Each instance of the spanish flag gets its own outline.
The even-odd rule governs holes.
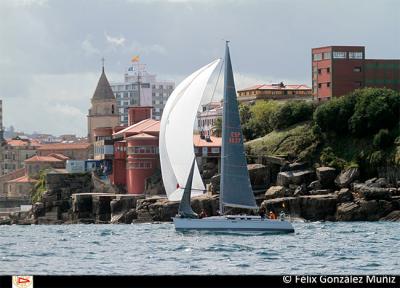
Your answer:
[[[139,59],[139,55],[135,55],[137,56],[133,56],[131,59],[131,62],[139,62],[140,58]]]

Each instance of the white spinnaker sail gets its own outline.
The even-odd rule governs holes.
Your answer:
[[[198,70],[185,79],[178,85],[169,98],[164,109],[160,125],[159,150],[163,182],[169,200],[174,201],[178,201],[182,198],[183,189],[176,187],[178,186],[183,188],[186,182],[193,158],[195,157],[193,146],[193,126],[197,112],[199,106],[209,79],[212,73],[220,61],[219,59],[203,67]],[[192,191],[192,196],[201,195],[205,188],[196,164],[193,178]]]

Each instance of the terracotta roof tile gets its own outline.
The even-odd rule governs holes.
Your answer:
[[[284,85],[284,86],[268,84],[264,84],[260,85],[256,85],[237,91],[240,92],[254,90],[311,90],[311,88],[304,84],[292,85]]]
[[[39,147],[38,150],[42,151],[43,150],[70,150],[87,149],[90,147],[90,143],[56,143],[52,144],[44,144]]]
[[[24,161],[26,163],[43,162],[64,162],[64,160],[59,159],[52,156],[40,156],[37,155],[33,156]]]
[[[37,180],[33,179],[26,175],[23,176],[6,182],[11,183],[28,183],[37,182]]]
[[[127,140],[132,139],[154,139],[158,138],[156,137],[155,136],[144,133],[140,133],[135,135],[134,135],[127,138],[126,138]]]
[[[222,143],[222,138],[218,137],[210,136],[211,142],[206,141],[205,139],[201,139],[200,136],[200,135],[196,134],[197,135],[193,135],[193,140],[195,148],[196,147],[221,147]]]
[[[146,133],[151,132],[156,133],[160,131],[160,121],[159,121],[152,119],[145,119],[128,127],[113,134],[114,137],[123,136],[127,134],[133,134]]]

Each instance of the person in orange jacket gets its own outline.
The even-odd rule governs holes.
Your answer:
[[[269,219],[277,219],[276,216],[276,214],[272,211],[270,211],[269,214]]]

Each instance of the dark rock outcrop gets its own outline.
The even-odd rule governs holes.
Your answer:
[[[32,209],[31,211],[34,218],[39,218],[37,217],[45,216],[45,208],[43,203],[41,202],[37,202],[32,205]]]
[[[317,190],[322,189],[322,187],[321,183],[317,180],[313,181],[309,184],[307,188],[310,190]]]
[[[134,222],[140,222],[157,221],[168,222],[172,221],[172,217],[177,215],[179,206],[179,202],[168,201],[168,199],[159,197],[152,197],[154,198],[141,199],[137,201],[137,206],[136,210],[137,214],[137,218]],[[192,200],[192,207],[195,212],[199,214],[203,208],[208,216],[215,215],[218,208],[218,198],[216,195],[212,196],[203,195],[198,197],[194,197]]]
[[[354,167],[355,168],[350,168],[343,171],[336,177],[335,182],[336,185],[341,188],[348,188],[352,182],[353,182],[357,179],[358,179],[360,172],[359,174],[359,169]]]
[[[277,185],[287,187],[291,184],[300,185],[304,183],[307,185],[312,182],[315,177],[315,173],[311,170],[298,170],[294,171],[291,171],[279,172],[277,178]]]
[[[350,190],[347,188],[343,188],[339,190],[341,191],[336,191],[335,193],[337,197],[338,201],[338,203],[341,203],[350,202],[354,200],[354,197]]]
[[[337,209],[336,216],[337,221],[376,221],[390,213],[392,209],[392,205],[390,202],[383,200],[373,200],[369,201],[363,200],[358,201],[360,202],[349,202],[340,204]]]
[[[213,193],[219,193],[220,189],[220,174],[216,175],[212,177],[211,176],[210,183],[210,191]]]
[[[334,187],[334,181],[336,177],[336,169],[331,167],[318,167],[316,170],[316,175],[318,180],[323,188],[330,188]]]
[[[285,197],[285,187],[281,186],[272,186],[270,187],[269,187],[265,194],[265,199],[269,199],[280,198]]]
[[[305,184],[303,184],[297,187],[296,188],[293,194],[293,196],[298,197],[296,196],[307,195],[308,193],[307,188]]]
[[[397,210],[393,211],[384,217],[383,217],[379,220],[386,221],[400,221],[400,210]]]
[[[249,173],[250,181],[253,189],[265,189],[270,183],[269,184],[268,173],[268,167],[264,165],[260,164],[251,164],[247,165]]]
[[[112,200],[110,204],[111,212],[111,223],[121,223],[130,224],[135,219],[137,219],[136,204],[138,199],[143,199],[143,197],[140,197],[131,195],[127,195],[125,196],[121,196],[117,197],[117,199]]]
[[[390,201],[391,197],[392,197],[392,193],[390,188],[381,188],[368,186],[364,184],[359,184],[355,183],[357,184],[353,184],[353,191],[354,191],[359,194],[360,197],[365,199],[368,200],[385,200]]]
[[[279,212],[282,211],[296,217],[301,217],[307,220],[311,220],[315,221],[320,220],[334,220],[334,216],[336,211],[337,197],[332,194],[327,195],[311,195],[296,197],[288,197],[266,200],[260,205],[268,210],[273,210],[277,213],[281,213]]]
[[[301,217],[307,220],[335,220],[334,216],[336,211],[337,201],[337,197],[331,193],[327,195],[317,195],[303,196],[299,197],[301,200],[301,206],[302,210]]]
[[[312,195],[326,195],[331,193],[331,190],[329,189],[319,189],[317,190],[313,190],[309,191],[309,194]]]

